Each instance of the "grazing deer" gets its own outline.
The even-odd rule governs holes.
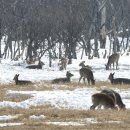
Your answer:
[[[119,93],[118,93],[113,90],[108,89],[110,90],[107,89],[105,89],[100,92],[103,93],[104,93],[108,95],[112,98],[114,98],[112,99],[116,102],[114,103],[117,104],[120,109],[127,109],[125,108],[125,104],[123,104],[123,102]]]
[[[60,68],[60,70],[64,70],[65,68],[65,71],[68,63],[68,59],[66,58],[61,58],[59,62]]]
[[[13,79],[15,81],[16,85],[24,85],[32,83],[31,81],[23,80],[18,80],[19,74],[16,74]]]
[[[117,109],[116,105],[115,107],[115,102],[112,97],[104,93],[95,93],[97,94],[93,94],[92,97],[92,101],[93,105],[89,108],[92,109],[94,109],[99,106],[104,106],[105,109],[111,108],[112,109]]]
[[[112,54],[108,59],[107,65],[106,63],[105,67],[106,65],[106,70],[109,70],[109,66],[110,68],[112,63],[113,65],[113,70],[114,68],[114,63],[116,63],[116,69],[118,69],[118,68],[119,54],[118,53],[114,53],[116,54]]]
[[[58,83],[63,82],[61,83],[70,82],[70,78],[74,75],[72,74],[68,71],[67,70],[66,77],[67,78],[58,78],[53,80],[52,83]]]
[[[81,66],[82,68],[85,67],[89,69],[92,70],[92,67],[88,65],[85,65],[85,61],[83,61],[78,65]]]
[[[130,79],[124,78],[114,78],[114,74],[116,73],[110,73],[109,77],[108,78],[111,82],[111,84],[130,84]]]
[[[91,80],[91,84],[94,85],[95,85],[95,82],[94,78],[93,73],[90,69],[86,68],[81,68],[79,71],[80,75],[79,82],[80,84],[80,80],[83,78],[84,83],[86,86],[85,79],[86,77],[89,85],[90,85],[90,82]]]
[[[34,69],[42,69],[42,66],[45,65],[42,61],[39,60],[38,65],[30,65],[25,68]]]

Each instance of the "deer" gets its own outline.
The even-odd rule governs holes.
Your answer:
[[[86,77],[89,85],[90,85],[90,81],[91,81],[91,84],[94,85],[95,85],[95,80],[93,74],[93,73],[90,69],[86,68],[82,68],[79,70],[80,76],[78,84],[79,82],[80,84],[80,80],[83,78],[84,83],[86,86],[85,79]]]
[[[109,66],[110,68],[112,63],[113,65],[113,70],[114,68],[114,63],[116,63],[116,69],[118,69],[118,68],[119,54],[117,53],[115,53],[111,55],[108,59],[108,61],[106,65],[104,66],[106,66],[106,70],[109,70]]]
[[[61,83],[59,82],[65,83],[70,82],[70,78],[74,75],[72,74],[68,71],[66,73],[66,77],[64,78],[57,78],[52,81],[52,83]]]
[[[105,110],[106,109],[110,109],[109,108],[117,110],[119,109],[115,106],[115,102],[112,97],[104,93],[96,93],[94,94],[93,94],[91,98],[92,98],[92,101],[93,105],[89,108],[92,110],[99,106],[103,106]]]
[[[85,61],[83,61],[78,65],[81,66],[83,69],[85,67],[91,70],[92,70],[92,67],[88,65],[85,65]]]
[[[119,85],[124,84],[130,84],[130,79],[126,78],[114,78],[115,71],[114,73],[110,73],[109,77],[107,78],[110,80],[111,84],[114,84],[112,85],[117,84],[121,84]]]
[[[103,93],[104,93],[108,95],[112,98],[113,98],[113,101],[114,99],[116,106],[117,104],[119,108],[125,110],[126,109],[125,105],[122,100],[120,94],[114,91],[114,90],[109,89],[105,89],[100,92]]]
[[[16,85],[25,85],[33,83],[30,81],[24,80],[20,80],[18,79],[19,75],[20,74],[15,74],[14,78],[12,79],[15,81]]]
[[[42,66],[45,65],[42,61],[39,60],[38,65],[32,65],[26,66],[26,68],[31,69],[42,69]]]
[[[66,70],[67,64],[68,64],[68,60],[65,56],[65,58],[61,58],[58,65],[60,65],[60,70]]]

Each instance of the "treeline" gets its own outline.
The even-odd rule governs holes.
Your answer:
[[[30,61],[37,57],[40,59],[46,52],[50,59],[56,58],[60,58],[63,56],[69,57],[69,62],[71,63],[72,58],[77,58],[77,50],[82,48],[82,54],[85,53],[90,59],[93,56],[98,57],[99,40],[100,42],[100,47],[105,49],[106,43],[106,36],[108,36],[111,42],[112,51],[114,52],[121,51],[121,49],[128,49],[129,45],[129,38],[130,30],[129,32],[130,24],[130,1],[128,0],[0,0],[0,54],[0,58],[7,58],[9,55],[11,59],[15,59],[16,56],[21,57],[23,56],[25,49],[27,53],[25,58]],[[4,51],[1,50],[1,44],[4,40],[5,46]],[[127,44],[122,43],[124,38],[127,38]],[[122,37],[122,42],[118,42],[118,36]],[[93,46],[90,42],[91,39],[95,39],[94,40]]]

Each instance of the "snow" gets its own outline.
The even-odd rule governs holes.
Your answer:
[[[47,117],[43,115],[35,116],[37,115],[33,115],[29,117],[31,118],[29,119],[45,119]]]
[[[49,124],[53,125],[66,126],[79,126],[84,125],[86,124],[82,124],[77,122],[46,122],[43,124],[51,125]]]
[[[11,95],[15,96],[21,94],[26,94],[30,95],[30,98],[26,100],[21,102],[17,102],[5,101],[0,102],[0,107],[24,108],[28,108],[32,106],[43,105],[48,104],[54,107],[60,108],[75,109],[85,109],[85,110],[89,109],[92,103],[91,102],[91,95],[97,92],[96,87],[96,85],[92,87],[88,86],[86,88],[82,88],[76,89],[78,85],[78,83],[77,84],[75,88],[75,90],[71,91],[67,90],[59,90],[59,88],[64,86],[66,85],[62,85],[54,84],[50,87],[53,87],[53,91],[33,91],[35,90],[29,91],[13,91],[11,90],[7,91],[7,95]],[[69,70],[74,75],[72,78],[72,82],[77,82],[79,82],[78,81],[79,77],[79,70],[80,68],[78,64],[82,61],[78,59],[79,60],[73,60],[72,64],[67,66],[66,70],[61,71],[57,70],[58,66],[57,65],[57,61],[52,61],[55,63],[53,67],[51,69],[47,68],[47,64],[46,62],[46,67],[41,70],[35,69],[37,70],[31,70],[26,68],[25,69],[26,65],[23,61],[23,64],[19,66],[16,66],[15,61],[4,60],[3,59],[1,64],[0,65],[0,70],[2,75],[0,78],[0,83],[8,84],[9,83],[14,83],[13,78],[13,77],[16,73],[20,73],[19,79],[25,80],[31,80],[32,82],[39,81],[52,81],[54,78],[65,77],[66,73],[66,71]],[[94,74],[96,81],[109,81],[108,78],[110,72],[115,72],[115,77],[122,77],[129,78],[130,74],[128,70],[130,69],[130,63],[129,56],[124,55],[120,57],[119,64],[119,70],[115,70],[113,71],[112,69],[107,71],[105,69],[105,63],[106,65],[108,59],[104,59],[102,58],[98,59],[96,58],[92,60],[88,60],[85,56],[83,60],[87,59],[86,60],[86,64],[92,66]],[[119,89],[113,88],[120,93],[124,103],[125,103],[127,108],[130,109],[130,93],[130,89],[123,91],[117,90]],[[35,88],[40,86],[37,86],[34,84]],[[101,86],[101,88],[107,87],[105,86]],[[21,60],[19,63],[22,64]]]
[[[10,91],[9,90],[8,95],[27,94],[29,94],[34,97],[27,100],[20,102],[11,102],[3,101],[5,102],[0,102],[0,107],[5,107],[22,108],[29,108],[31,106],[43,105],[48,104],[54,107],[60,108],[77,109],[89,109],[89,108],[91,104],[91,95],[95,93],[96,91],[96,89],[94,88],[86,88],[82,89],[77,89],[73,91],[66,90],[62,90],[46,91],[38,92],[40,91]]]
[[[92,104],[91,99],[91,95],[97,92],[96,88],[82,88],[78,89],[73,90],[75,91],[66,90],[62,90],[44,91],[12,91],[12,90],[8,92],[8,95],[15,95],[13,96],[20,94],[27,94],[31,96],[32,97],[24,101],[20,102],[10,102],[8,101],[0,102],[0,107],[5,107],[22,108],[28,108],[32,106],[43,105],[50,105],[59,109],[65,108],[68,109],[79,109],[88,110]],[[124,103],[126,104],[126,108],[129,109],[130,109],[130,90],[120,91],[116,89],[115,91],[119,92],[122,98]]]
[[[3,120],[8,120],[18,118],[18,115],[13,116],[11,115],[2,115],[4,116],[0,116],[0,121]]]
[[[9,83],[14,83],[13,78],[15,74],[20,74],[19,79],[25,80],[23,79],[29,80],[33,82],[42,81],[50,81],[56,78],[63,77],[65,77],[66,73],[66,70],[62,71],[59,71],[58,68],[58,61],[53,61],[53,65],[50,69],[50,67],[48,67],[48,63],[46,59],[41,60],[45,62],[45,65],[42,70],[34,69],[36,70],[27,69],[26,67],[27,65],[23,62],[25,61],[18,61],[2,60],[0,66],[0,72],[2,75],[0,78],[0,83],[8,84]],[[88,60],[87,57],[85,57],[81,60],[82,59],[73,60],[71,65],[68,65],[67,68],[70,72],[74,74],[73,78],[72,76],[72,81],[77,82],[79,78],[79,68],[80,70],[79,63],[84,60],[85,62],[86,60],[85,64],[89,65],[93,68],[94,76],[97,82],[98,81],[108,81],[108,77],[110,72],[115,72],[115,77],[124,77],[129,78],[130,76],[129,71],[128,71],[130,68],[130,59],[129,61],[130,56],[125,56],[125,54],[122,56],[120,56],[119,63],[119,70],[110,70],[106,71],[105,68],[105,64],[106,64],[108,59],[106,58],[107,59],[99,58],[101,59],[95,58],[92,60]]]
[[[0,123],[0,127],[11,126],[16,126],[23,125],[23,123]]]
[[[15,91],[10,89],[6,91],[6,95],[11,96],[23,95],[27,94],[31,97],[23,101],[18,102],[6,101],[0,101],[0,108],[8,107],[15,108],[21,108],[28,109],[32,106],[47,105],[60,109],[66,108],[64,109],[72,109],[89,110],[89,109],[92,104],[91,99],[91,95],[97,92],[96,85],[92,87],[91,88],[88,84],[86,87],[81,88],[80,89],[78,84],[79,74],[79,63],[84,60],[86,61],[85,63],[93,68],[92,70],[94,74],[94,77],[96,81],[109,81],[108,77],[111,72],[115,72],[115,77],[121,77],[130,78],[130,72],[129,74],[130,66],[130,56],[126,56],[125,54],[119,58],[119,70],[105,70],[105,63],[106,65],[108,59],[99,58],[101,59],[94,58],[93,60],[88,60],[86,56],[85,58],[81,60],[82,59],[73,60],[71,65],[67,65],[67,70],[59,71],[58,68],[58,64],[57,66],[58,61],[53,61],[53,65],[50,69],[48,66],[48,61],[47,63],[46,59],[42,59],[45,63],[45,65],[42,70],[31,70],[26,68],[25,69],[26,65],[23,61],[18,61],[2,60],[0,66],[0,74],[1,72],[0,82],[1,84],[5,84],[14,83],[13,78],[15,74],[20,74],[19,79],[25,80],[29,80],[33,82],[35,87],[41,87],[36,84],[35,83],[35,82],[46,81],[51,81],[56,78],[63,77],[65,77],[67,71],[69,70],[74,75],[71,80],[73,81],[71,82],[77,82],[77,85],[76,85],[74,90],[62,90],[58,89],[62,86],[67,88],[65,84],[61,85],[55,84],[49,86],[53,88],[53,90],[45,91],[34,91],[36,90],[28,91]],[[121,96],[123,101],[126,106],[127,109],[130,109],[130,89],[121,90],[113,87],[114,90],[118,92]],[[45,118],[44,115],[38,116],[34,115],[30,117],[30,118],[34,119]],[[12,124],[0,124],[0,126],[2,126],[21,125],[16,123]],[[67,125],[81,125],[73,122],[69,123],[68,123],[67,121]],[[102,89],[108,86],[100,86]],[[4,116],[2,119],[0,116],[0,120],[4,120]],[[60,122],[60,124],[66,125],[66,122],[65,124]],[[83,84],[83,80],[81,83]]]
[[[43,124],[51,125],[49,124],[53,125],[66,126],[83,126],[87,124],[91,124],[100,123],[115,123],[119,124],[123,122],[119,121],[107,121],[101,122],[96,120],[98,119],[92,118],[87,118],[83,119],[79,122],[46,122]]]

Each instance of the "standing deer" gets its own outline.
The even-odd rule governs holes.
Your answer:
[[[89,69],[92,70],[92,67],[88,65],[85,65],[85,61],[83,61],[78,65],[81,66],[82,68],[85,67]]]
[[[70,78],[74,75],[72,74],[68,71],[67,70],[66,77],[67,78],[58,78],[53,80],[52,83],[58,83],[63,82],[61,83],[70,82]]]
[[[24,80],[20,80],[18,79],[19,75],[20,74],[16,74],[13,79],[15,81],[16,85],[24,85],[32,83],[31,81]]]
[[[25,68],[34,69],[42,69],[42,66],[45,65],[42,61],[39,60],[38,65],[30,65]]]
[[[116,54],[112,54],[108,59],[107,65],[106,63],[105,67],[106,65],[106,70],[109,70],[109,66],[110,68],[112,63],[113,65],[113,70],[114,68],[114,63],[116,63],[116,69],[118,69],[118,68],[119,54],[118,53],[114,53]]]
[[[127,109],[125,108],[125,104],[123,104],[123,102],[119,93],[118,93],[113,90],[108,89],[110,90],[107,89],[105,89],[100,92],[103,93],[104,93],[108,95],[112,98],[114,98],[112,99],[116,102],[114,103],[117,104],[120,109]]]
[[[109,77],[108,78],[111,82],[111,84],[130,84],[130,79],[124,78],[114,78],[114,74],[116,73],[110,73]]]
[[[68,63],[68,59],[65,57],[66,58],[61,58],[59,62],[60,68],[60,70],[64,70],[65,68],[65,71]]]
[[[83,78],[84,83],[86,86],[85,79],[86,77],[89,85],[90,85],[90,82],[91,80],[91,84],[94,85],[95,85],[95,82],[94,78],[93,73],[90,69],[86,68],[81,68],[79,71],[80,75],[79,82],[80,84],[80,80]]]
[[[115,102],[112,97],[104,93],[95,93],[97,94],[93,94],[92,97],[92,101],[93,105],[89,108],[92,109],[94,109],[99,106],[104,106],[105,109],[111,108],[112,109],[117,109],[116,105],[115,107]]]

